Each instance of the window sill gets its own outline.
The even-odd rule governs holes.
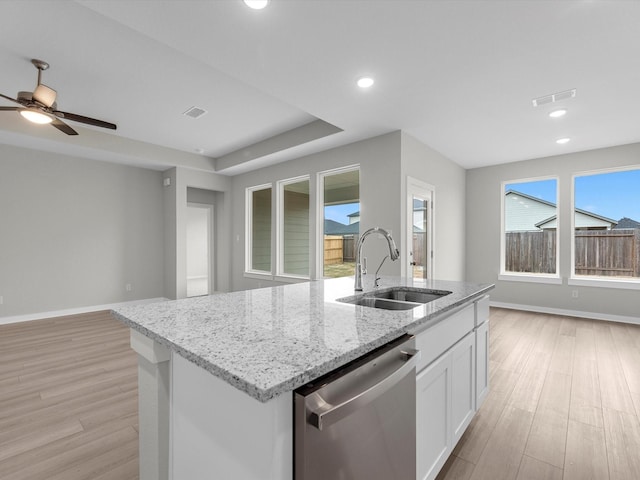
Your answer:
[[[285,283],[296,283],[305,282],[310,280],[310,276],[288,275],[284,274],[278,275],[274,275],[268,272],[250,271],[244,271],[244,277],[259,280],[275,281]]]
[[[583,276],[579,277],[572,277],[568,279],[568,285],[581,286],[594,287],[623,289],[640,290],[640,278],[636,279],[619,279],[621,278],[610,279],[606,277],[596,277]]]
[[[507,273],[503,273],[498,275],[498,280],[505,281],[523,282],[532,283],[557,284],[562,284],[562,278],[557,275],[541,275],[529,274]]]
[[[270,272],[250,271],[246,271],[245,270],[244,275],[245,278],[249,278],[261,280],[273,280],[273,276]]]

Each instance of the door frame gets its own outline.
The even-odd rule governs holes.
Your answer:
[[[426,239],[427,243],[427,279],[434,279],[435,254],[434,250],[435,228],[435,195],[436,191],[435,186],[407,175],[406,180],[406,217],[405,242],[406,254],[404,258],[407,278],[413,278],[413,274],[410,263],[411,259],[410,253],[413,249],[413,200],[414,196],[427,201],[428,206]]]
[[[215,270],[214,243],[214,236],[215,230],[214,226],[215,214],[215,205],[206,203],[187,202],[187,208],[198,208],[207,210],[207,233],[208,237],[207,246],[207,281],[208,291],[207,295],[211,294],[215,289],[215,283],[214,274]],[[188,246],[188,240],[186,244]]]

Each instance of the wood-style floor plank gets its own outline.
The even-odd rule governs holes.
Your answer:
[[[490,337],[491,391],[437,480],[561,480],[637,480],[640,476],[640,326],[492,308]],[[0,326],[0,479],[9,480],[138,480],[137,358],[129,346],[129,330],[104,312]]]
[[[491,390],[483,405],[472,421],[437,480],[450,480],[457,478],[480,480],[508,479],[519,480],[584,480],[638,480],[640,476],[640,391],[640,326],[568,317],[492,308],[490,334]]]
[[[137,357],[129,345],[129,329],[111,317],[107,311],[0,326],[0,479],[5,480],[138,480],[138,469]]]

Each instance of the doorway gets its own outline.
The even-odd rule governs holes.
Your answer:
[[[411,177],[407,177],[407,240],[408,264],[407,276],[416,280],[433,278],[434,266],[433,240],[434,236],[434,207],[435,187]]]
[[[187,262],[187,297],[209,295],[214,289],[212,274],[212,252],[214,216],[213,204],[187,203],[187,240],[186,244]]]

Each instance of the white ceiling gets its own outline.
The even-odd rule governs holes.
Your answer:
[[[58,108],[118,124],[116,133],[69,122],[81,135],[69,138],[51,127],[32,126],[12,112],[0,112],[0,142],[161,169],[176,165],[233,174],[396,130],[404,130],[465,168],[470,168],[640,141],[640,1],[566,1],[272,0],[264,11],[249,10],[240,0],[156,1],[4,1],[0,1],[0,93],[11,96],[35,88],[36,70],[28,60],[38,57],[52,64],[42,81],[58,91]],[[570,111],[565,118],[548,119],[549,106],[533,107],[531,99],[576,87],[577,97],[560,103]],[[354,81],[365,73],[375,77],[375,86],[363,92]],[[182,115],[192,105],[209,111],[197,120]],[[555,140],[568,135],[572,142],[559,146]],[[12,105],[0,98],[1,106]]]

